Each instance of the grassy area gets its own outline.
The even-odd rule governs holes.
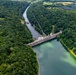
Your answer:
[[[0,20],[4,20],[4,18],[0,18]]]
[[[21,24],[24,24],[26,22],[24,20],[20,19],[21,20]]]
[[[52,4],[56,5],[54,4],[60,4],[66,6],[74,3],[72,2],[43,2],[43,5],[54,5]]]
[[[43,5],[52,5],[54,3],[50,2],[43,2]]]
[[[61,4],[65,6],[68,5],[73,4],[73,2],[57,2],[57,4]]]

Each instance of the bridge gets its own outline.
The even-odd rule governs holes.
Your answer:
[[[51,35],[49,35],[44,37],[40,37],[36,40],[33,42],[26,44],[32,47],[40,44],[53,39],[57,37],[58,35],[62,33],[62,31],[59,32]]]

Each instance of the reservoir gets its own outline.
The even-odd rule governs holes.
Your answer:
[[[50,41],[42,44],[32,48],[34,49],[34,50],[37,54],[38,61],[39,63],[40,75],[76,75],[76,59],[64,48],[60,42],[55,39],[55,40]]]
[[[55,39],[56,40],[49,41],[34,47],[33,48],[37,55],[37,57],[39,65],[39,71],[40,75],[76,75],[76,59],[71,55],[73,54],[71,54],[64,48],[60,42]],[[35,37],[36,39],[41,36],[33,27],[29,21],[27,17],[27,11],[29,7],[30,6],[28,6],[23,15],[24,18],[26,22],[29,22],[27,23],[26,24],[26,25],[30,31],[34,39]]]

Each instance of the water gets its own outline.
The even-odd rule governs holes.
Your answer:
[[[34,28],[29,21],[27,17],[27,11],[30,6],[28,6],[25,11],[23,15],[24,19],[25,19],[26,25],[30,31],[33,37],[33,38],[38,39],[38,37],[42,37],[41,36]]]
[[[64,6],[60,7],[66,10],[76,10],[76,4],[72,4],[69,6]]]
[[[76,75],[76,59],[65,49],[59,41],[55,40],[51,41],[50,41],[42,44],[32,48],[34,49],[34,50],[37,54],[38,61],[39,61],[40,75]]]
[[[37,54],[38,61],[39,63],[39,67],[40,75],[76,75],[76,59],[65,49],[59,41],[55,40],[51,41],[50,41],[42,44],[32,48],[34,49],[34,50]],[[28,6],[23,15],[24,19],[25,17],[26,25],[30,31],[34,39],[35,37],[36,39],[41,36],[31,25],[31,24],[28,19],[27,16],[27,11],[30,6]]]

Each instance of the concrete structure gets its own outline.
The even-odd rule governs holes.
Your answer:
[[[49,40],[51,40],[55,38],[60,34],[63,32],[61,30],[60,32],[50,35],[43,37],[39,37],[39,39],[38,39],[33,42],[26,44],[32,47],[45,42]],[[41,39],[40,40],[40,38],[41,38]]]

